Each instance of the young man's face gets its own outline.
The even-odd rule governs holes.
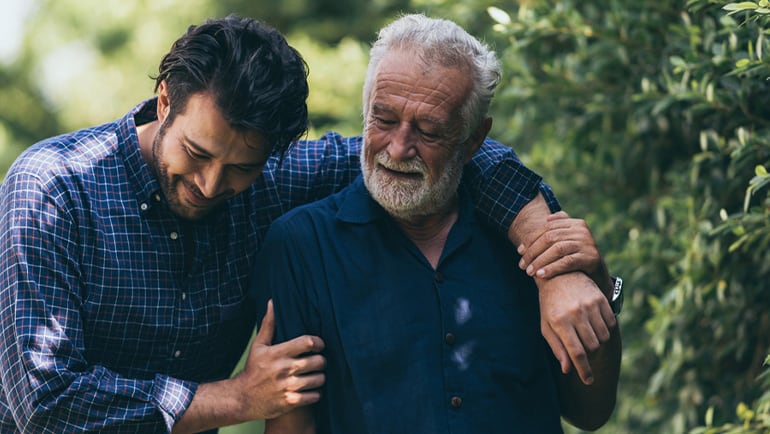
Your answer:
[[[169,123],[165,85],[159,90],[158,115],[161,125],[152,146],[152,163],[164,194],[173,212],[185,219],[194,220],[205,217],[227,200],[243,191],[258,178],[270,154],[271,148],[263,136],[255,132],[245,133],[235,130],[224,120],[209,93],[194,94],[189,98],[186,108]]]
[[[460,108],[470,89],[471,81],[464,69],[439,67],[426,71],[416,57],[405,51],[394,51],[387,54],[378,65],[369,101],[369,109],[365,123],[362,169],[368,190],[375,200],[396,217],[406,218],[437,213],[449,205],[457,190],[463,166],[472,153],[461,130]]]

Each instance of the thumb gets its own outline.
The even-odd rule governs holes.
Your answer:
[[[272,299],[268,301],[267,311],[262,321],[255,338],[254,343],[268,346],[272,344],[275,326],[275,319]]]

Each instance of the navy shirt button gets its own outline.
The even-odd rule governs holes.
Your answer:
[[[436,272],[434,276],[435,281],[439,283],[441,283],[444,281],[444,277],[440,272]]]
[[[454,345],[455,341],[456,341],[455,336],[453,333],[447,333],[444,338],[446,344],[450,345]]]
[[[451,398],[450,403],[453,408],[460,408],[462,404],[462,398],[455,396]]]

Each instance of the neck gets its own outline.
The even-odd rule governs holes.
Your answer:
[[[434,269],[437,268],[440,257],[451,229],[458,217],[458,206],[456,197],[446,208],[437,213],[428,215],[416,216],[406,218],[402,217],[393,217],[408,238],[415,243]]]
[[[153,158],[152,153],[152,149],[155,137],[158,131],[159,121],[155,121],[143,124],[136,127],[139,144],[141,153],[145,161],[149,164],[151,164]]]

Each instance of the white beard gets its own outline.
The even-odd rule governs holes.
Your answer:
[[[365,184],[372,197],[390,214],[398,218],[407,219],[435,214],[445,209],[456,195],[461,180],[463,168],[463,147],[459,146],[456,152],[452,154],[443,171],[437,180],[428,179],[429,171],[423,160],[418,156],[410,160],[401,162],[393,161],[385,150],[379,151],[374,157],[374,163],[370,166],[366,161],[366,140],[364,140],[361,156],[361,167]],[[419,173],[422,177],[413,179],[406,179],[395,177],[379,166],[394,170],[411,173]]]

